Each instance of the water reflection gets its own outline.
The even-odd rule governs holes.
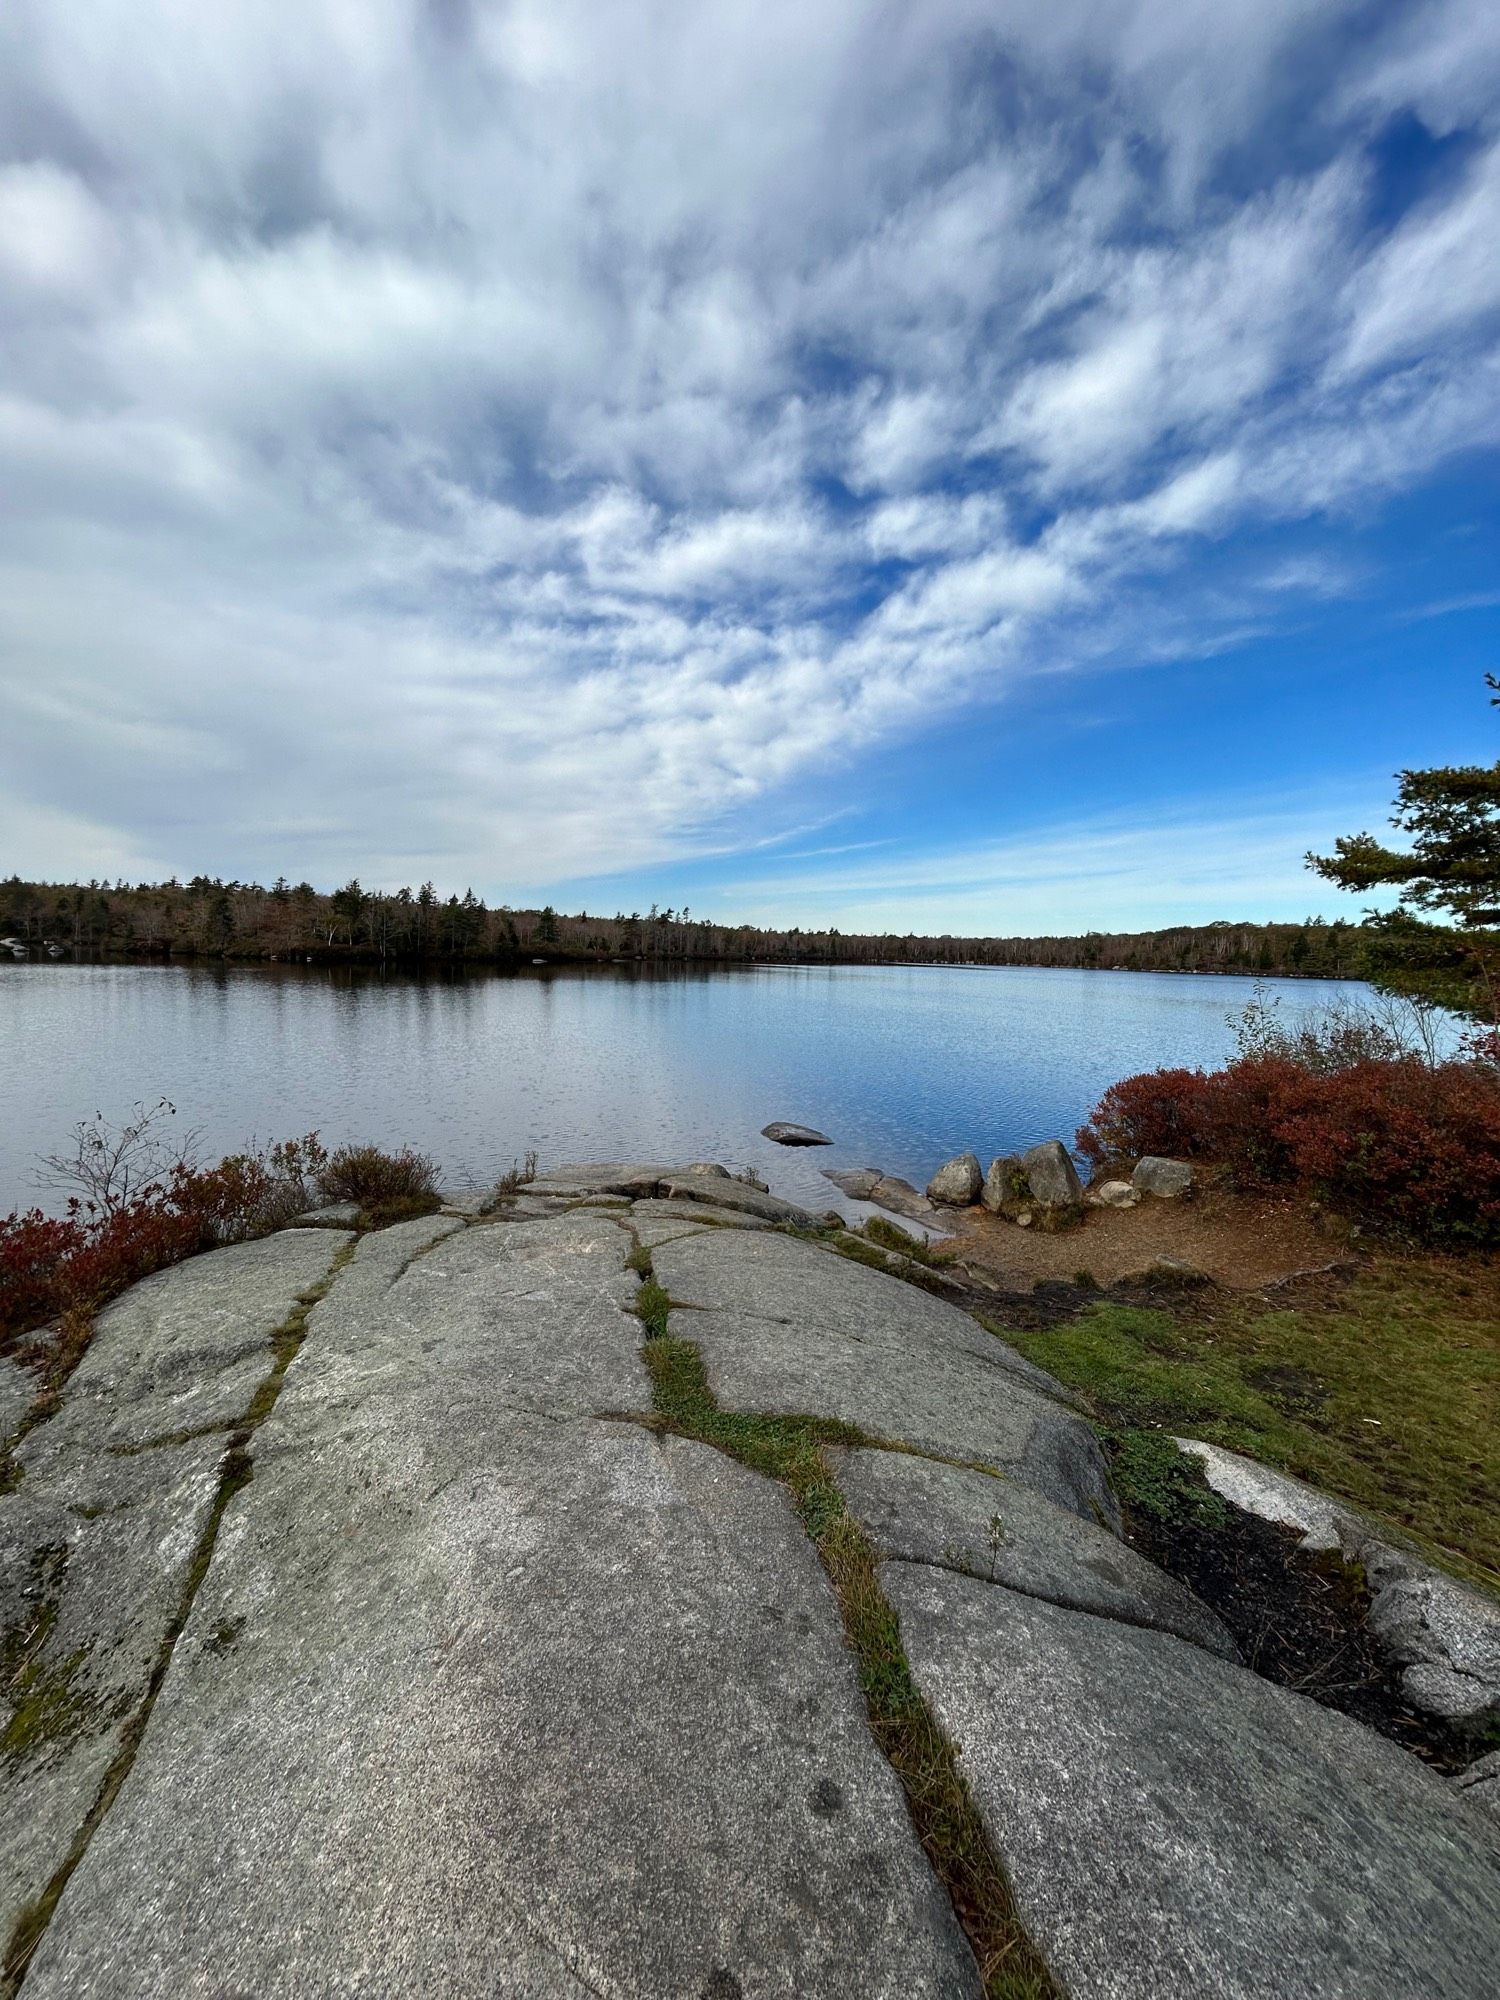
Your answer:
[[[1069,1137],[1111,1080],[1162,1063],[1218,1063],[1233,1046],[1227,1019],[1255,990],[1249,979],[1006,968],[539,968],[509,975],[444,970],[417,976],[360,968],[7,963],[0,967],[0,1210],[31,1199],[34,1156],[57,1147],[70,1123],[98,1110],[116,1118],[136,1100],[168,1096],[211,1153],[316,1127],[330,1140],[359,1137],[424,1147],[456,1178],[488,1179],[532,1148],[546,1161],[639,1156],[754,1164],[780,1191],[822,1207],[830,1197],[822,1166],[877,1164],[921,1182],[939,1160],[970,1145],[984,1157],[1056,1135]],[[813,1153],[787,1153],[758,1137],[761,1125],[784,1116],[834,1134],[836,1146]],[[1364,989],[1311,981],[1271,983],[1289,1017]]]

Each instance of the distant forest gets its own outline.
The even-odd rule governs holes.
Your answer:
[[[270,886],[204,877],[153,884],[94,881],[81,885],[29,883],[14,876],[0,883],[0,935],[31,945],[127,956],[362,963],[466,963],[512,966],[542,958],[550,962],[944,964],[1011,965],[1321,977],[1361,976],[1363,931],[1341,920],[1264,924],[1228,921],[1143,932],[1021,938],[980,938],[907,934],[863,935],[716,923],[673,908],[610,915],[488,906],[472,894],[440,896],[430,883],[388,894],[364,889],[356,879],[330,894],[279,879]]]

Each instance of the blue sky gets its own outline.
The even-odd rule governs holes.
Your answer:
[[[472,886],[489,900],[692,909],[726,919],[957,932],[1066,930],[1352,910],[1302,871],[1303,850],[1383,818],[1395,766],[1495,756],[1482,676],[1500,655],[1500,13],[1473,0],[1371,5],[1315,0],[925,0],[914,6],[807,0],[516,0],[96,2],[87,11],[13,0],[0,19],[0,868],[49,877],[196,872]]]

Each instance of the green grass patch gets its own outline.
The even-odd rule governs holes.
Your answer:
[[[1058,1989],[1018,1919],[1011,1892],[950,1745],[913,1681],[894,1612],[880,1587],[872,1548],[847,1509],[822,1453],[825,1445],[858,1445],[871,1441],[854,1426],[805,1416],[738,1413],[720,1411],[709,1388],[701,1354],[694,1343],[655,1336],[642,1349],[653,1387],[655,1417],[663,1428],[710,1445],[786,1486],[830,1577],[858,1672],[873,1735],[903,1785],[911,1817],[924,1849],[946,1887],[979,1961],[987,2000],[1058,2000]]]
[[[1226,1525],[1229,1517],[1229,1505],[1208,1486],[1199,1461],[1181,1452],[1170,1436],[1160,1431],[1128,1430],[1108,1436],[1111,1478],[1122,1503],[1132,1514],[1146,1514],[1161,1522],[1216,1528]]]
[[[1071,1322],[1042,1330],[995,1329],[1033,1360],[1091,1398],[1104,1420],[1119,1430],[1167,1430],[1216,1442],[1319,1485],[1416,1540],[1449,1569],[1494,1586],[1500,1582],[1500,1285],[1493,1261],[1379,1258],[1348,1284],[1311,1304],[1269,1309],[1262,1299],[1219,1296],[1173,1312],[1100,1303]]]

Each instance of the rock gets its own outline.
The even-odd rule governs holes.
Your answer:
[[[288,1226],[295,1228],[350,1228],[356,1223],[360,1214],[360,1204],[356,1202],[336,1202],[306,1211],[293,1218]]]
[[[915,1220],[929,1221],[936,1217],[937,1210],[934,1204],[919,1193],[909,1182],[895,1176],[881,1176],[872,1189],[868,1198],[873,1204]]]
[[[614,1194],[631,1198],[654,1195],[663,1177],[689,1170],[637,1161],[564,1167],[536,1177],[526,1185],[525,1192],[531,1198],[548,1195],[576,1199],[589,1194]]]
[[[952,1207],[967,1207],[977,1201],[983,1182],[983,1174],[977,1157],[970,1152],[953,1158],[940,1167],[928,1183],[926,1194],[930,1201]]]
[[[1405,1552],[1368,1537],[1357,1552],[1372,1596],[1367,1624],[1383,1655],[1401,1667],[1401,1688],[1407,1699],[1424,1712],[1449,1720],[1483,1724],[1500,1717],[1500,1602],[1464,1585]]]
[[[1209,1287],[1216,1283],[1210,1274],[1186,1261],[1159,1254],[1140,1270],[1122,1276],[1117,1282],[1122,1287],[1167,1290],[1188,1290]]]
[[[0,1357],[0,1458],[4,1458],[4,1449],[20,1430],[41,1386],[39,1378],[28,1369],[11,1360]]]
[[[1131,1185],[1137,1193],[1162,1198],[1179,1198],[1192,1190],[1195,1170],[1187,1163],[1148,1155],[1138,1162],[1133,1172]]]
[[[857,1449],[844,1454],[835,1474],[850,1508],[881,1556],[950,1568],[1070,1608],[1170,1632],[1234,1661],[1240,1657],[1234,1640],[1215,1614],[1188,1590],[1100,1526],[1038,1496],[1020,1482],[907,1454]]]
[[[1024,1229],[1032,1227],[1034,1220],[1033,1213],[1029,1209],[1019,1211],[1014,1218],[1016,1225]]]
[[[93,1836],[28,1970],[28,2000],[182,1993],[439,1993],[461,2000],[492,1996],[796,1995],[979,2000],[979,1979],[949,1904],[917,1844],[893,1773],[875,1745],[829,1584],[784,1492],[704,1446],[579,1413],[647,1399],[636,1324],[624,1313],[626,1232],[605,1218],[575,1212],[551,1220],[470,1227],[416,1256],[383,1294],[326,1298],[254,1448],[254,1477],[232,1500],[127,1782]]]
[[[659,1186],[662,1198],[670,1201],[699,1200],[722,1211],[751,1216],[773,1224],[786,1224],[805,1229],[818,1228],[817,1218],[799,1206],[732,1178],[723,1180],[691,1175],[666,1175]]]
[[[782,1121],[775,1121],[762,1129],[762,1136],[780,1145],[791,1147],[808,1147],[830,1145],[834,1142],[826,1135],[808,1126]]]
[[[644,1247],[650,1249],[684,1235],[716,1227],[728,1227],[756,1231],[771,1229],[776,1224],[752,1214],[713,1206],[708,1202],[651,1200],[636,1202],[622,1219]]]
[[[880,1169],[871,1167],[860,1169],[824,1170],[824,1176],[851,1199],[869,1200],[882,1178]]]
[[[1081,1202],[1083,1190],[1071,1157],[1061,1141],[1051,1140],[1031,1148],[1021,1156],[1032,1198],[1043,1207],[1071,1206]]]
[[[1208,1485],[1242,1511],[1301,1530],[1301,1545],[1311,1550],[1336,1550],[1363,1569],[1370,1597],[1367,1627],[1384,1657],[1401,1670],[1402,1693],[1415,1708],[1447,1720],[1481,1723],[1500,1714],[1500,1601],[1447,1575],[1408,1550],[1397,1546],[1358,1510],[1302,1481],[1217,1446],[1178,1438],[1179,1448],[1200,1460]]]
[[[21,1484],[0,1498],[0,1630],[5,1642],[6,1755],[0,1756],[0,1937],[5,1937],[65,1860],[114,1760],[128,1739],[189,1584],[201,1535],[210,1521],[233,1425],[246,1419],[276,1363],[275,1335],[351,1238],[316,1232],[286,1232],[189,1260],[142,1281],[99,1316],[93,1341],[72,1375],[60,1413],[33,1428],[16,1448]]]
[[[1043,1394],[1037,1384],[1050,1380],[957,1308],[886,1274],[782,1235],[746,1236],[725,1232],[695,1235],[665,1246],[653,1256],[656,1279],[684,1309],[670,1315],[673,1333],[700,1346],[713,1392],[724,1408],[755,1412],[797,1412],[841,1420],[880,1438],[997,1467],[1064,1508],[1117,1527],[1120,1518],[1094,1432],[1076,1413]]]
[[[1448,1781],[1454,1790],[1465,1802],[1500,1818],[1500,1750],[1496,1750],[1479,1759]]]
[[[1356,1723],[1168,1635],[1078,1613],[932,1567],[886,1562],[879,1573],[899,1619],[915,1680],[952,1742],[1028,1929],[1073,2000],[1331,2000],[1489,2000],[1500,1955],[1500,1841],[1415,1757]]]
[[[684,1171],[689,1173],[724,1179],[731,1178],[729,1170],[721,1164],[713,1162],[693,1162]]]
[[[993,1212],[1000,1212],[1006,1205],[1028,1193],[1029,1184],[1026,1170],[1019,1156],[1013,1154],[997,1157],[992,1161],[981,1190],[980,1199],[985,1208]]]
[[[1142,1196],[1127,1182],[1111,1179],[1096,1186],[1091,1185],[1085,1197],[1090,1204],[1122,1209],[1139,1205]]]
[[[444,1189],[440,1192],[441,1207],[449,1213],[469,1218],[476,1218],[485,1214],[494,1206],[495,1194],[493,1186]]]

